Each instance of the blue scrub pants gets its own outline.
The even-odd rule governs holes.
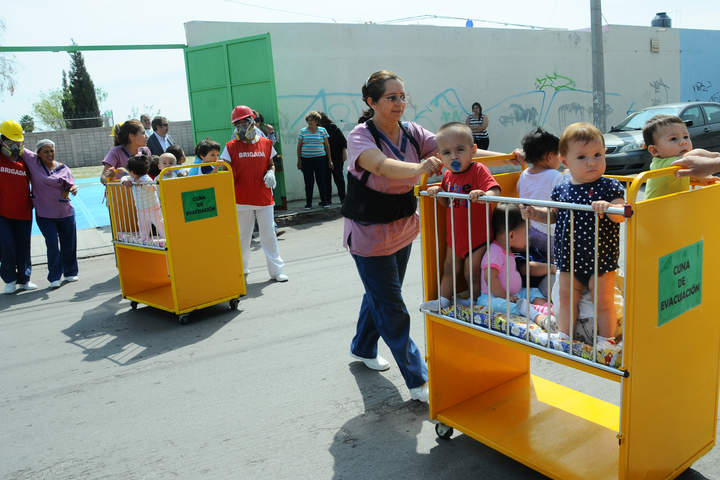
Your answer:
[[[14,281],[18,284],[24,284],[29,281],[32,267],[30,255],[31,220],[20,220],[12,219],[0,216],[0,244],[2,247],[0,250],[0,277],[6,283],[10,283]]]
[[[51,282],[59,280],[63,274],[67,277],[78,275],[77,248],[77,239],[75,215],[62,218],[46,218],[36,216],[36,221],[41,232],[44,237],[46,246],[48,265],[48,273],[47,280]]]
[[[356,334],[351,343],[351,353],[364,358],[375,358],[377,354],[377,342],[380,337],[386,342],[394,357],[408,388],[420,387],[427,382],[427,367],[416,345],[409,337],[410,317],[403,301],[401,289],[411,250],[411,244],[388,256],[363,257],[352,254],[365,289],[358,320]]]

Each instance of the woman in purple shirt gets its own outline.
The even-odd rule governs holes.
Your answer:
[[[103,170],[100,177],[101,183],[105,184],[109,181],[117,181],[124,176],[128,174],[126,167],[128,158],[135,155],[139,152],[150,156],[150,150],[146,147],[147,141],[147,137],[143,125],[137,120],[132,119],[117,125],[113,128],[113,132],[115,139],[115,146],[109,150],[103,161]]]
[[[30,175],[33,205],[35,209],[36,222],[44,237],[47,251],[48,269],[48,279],[51,288],[58,288],[61,284],[61,276],[64,276],[66,281],[73,282],[78,280],[78,266],[76,250],[77,239],[74,209],[69,200],[69,193],[76,195],[78,187],[74,184],[74,179],[69,167],[55,160],[55,143],[46,139],[38,142],[36,146],[36,155],[26,150],[23,159]]]
[[[351,253],[365,289],[356,329],[356,334],[351,343],[351,357],[364,362],[368,368],[381,371],[389,368],[389,363],[377,354],[377,341],[381,337],[389,347],[414,400],[428,401],[427,367],[418,348],[409,336],[410,317],[402,298],[402,285],[413,241],[419,232],[419,219],[415,211],[415,200],[411,190],[424,172],[430,175],[440,172],[442,165],[439,159],[431,156],[436,150],[435,135],[413,122],[400,123],[406,104],[404,85],[400,76],[388,71],[380,71],[372,74],[362,87],[363,100],[371,108],[363,117],[371,119],[354,127],[348,137],[348,189],[343,208],[345,218],[344,245]]]

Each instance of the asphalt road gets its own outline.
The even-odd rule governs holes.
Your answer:
[[[53,291],[43,290],[0,297],[0,478],[7,479],[383,479],[539,479],[543,477],[457,431],[450,442],[437,439],[425,405],[410,400],[396,365],[385,373],[372,372],[347,356],[362,291],[352,259],[341,247],[342,220],[288,227],[279,244],[291,280],[285,284],[269,282],[259,245],[253,244],[248,292],[236,312],[223,305],[193,313],[191,324],[180,327],[168,313],[142,307],[134,312],[121,296],[113,255],[81,260],[79,282]],[[617,401],[617,385],[545,361],[534,360],[533,369],[542,375],[607,400]],[[423,320],[416,307],[421,298],[420,245],[416,242],[403,293],[413,317],[412,336],[424,351]],[[713,449],[680,479],[720,479],[720,449]],[[37,266],[32,277],[42,279],[47,273]],[[380,353],[391,359],[388,349],[381,343]],[[199,275],[198,282],[212,282]]]

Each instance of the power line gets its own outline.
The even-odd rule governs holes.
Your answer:
[[[428,14],[418,16],[408,17],[377,22],[379,24],[388,24],[406,22],[430,19],[453,20],[458,20],[465,21],[469,20],[476,22],[501,25],[544,30],[556,30],[552,28],[533,25],[520,24],[488,20],[464,17],[443,16]]]
[[[327,17],[292,11],[274,8],[268,7],[267,6],[249,3],[236,0],[224,0],[227,2],[260,9],[301,16],[313,18],[317,18],[326,20],[330,20],[335,23],[337,23],[336,19],[331,17]]]

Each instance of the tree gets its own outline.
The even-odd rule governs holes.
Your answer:
[[[65,121],[63,115],[63,107],[62,103],[63,97],[63,90],[59,88],[40,94],[40,100],[32,105],[34,115],[37,116],[42,124],[51,130],[58,130],[65,129]]]
[[[102,126],[95,87],[85,66],[81,51],[69,52],[71,59],[71,65],[69,79],[63,70],[63,98],[62,102],[63,114],[66,124],[71,129],[95,127]]]
[[[23,129],[24,133],[29,133],[33,132],[34,128],[34,120],[31,116],[26,114],[20,118],[19,122]]]
[[[0,96],[5,92],[9,92],[11,96],[14,93],[15,83],[16,63],[13,57],[4,55],[0,55]],[[4,32],[6,27],[4,20],[0,19],[0,33]]]

